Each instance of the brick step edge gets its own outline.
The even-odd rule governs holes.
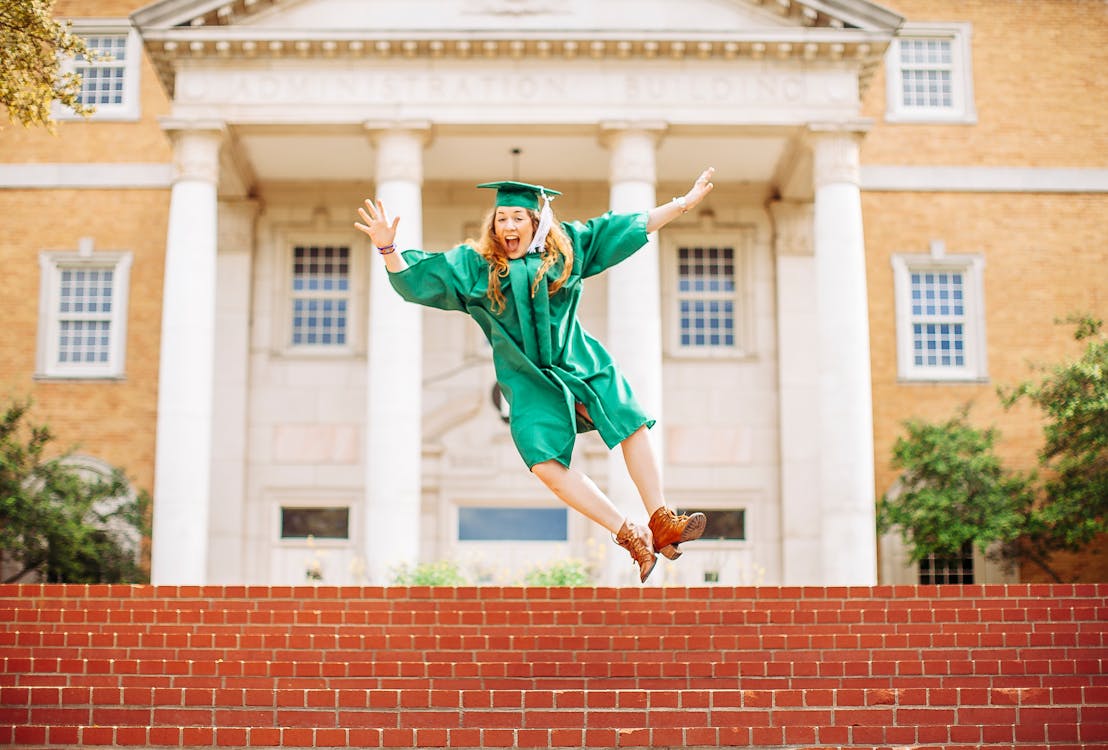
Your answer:
[[[1057,599],[1061,598],[1102,599],[1108,596],[1108,583],[1081,583],[1077,584],[980,584],[851,586],[667,587],[513,587],[491,586],[468,587],[290,586],[245,586],[237,585],[175,586],[139,584],[0,584],[0,598],[88,599],[185,600],[189,599],[264,600],[375,600],[391,602],[408,600],[503,601],[614,601],[627,602],[660,600],[722,602],[739,601],[762,604],[775,601],[844,601],[889,600],[899,602],[939,601],[947,599]]]
[[[1078,750],[1108,740],[1107,725],[1088,725],[1049,737],[1050,727],[825,727],[760,727],[548,728],[544,729],[467,727],[461,728],[291,728],[66,726],[62,727],[21,726],[0,730],[0,743],[17,745],[24,749],[97,746],[164,748],[191,747],[296,747],[323,748],[374,747],[415,748],[437,747],[468,748],[512,747],[519,748],[593,748],[674,746],[695,750],[724,747],[773,748],[817,745],[866,750],[889,750],[889,745],[911,746],[913,750],[979,750],[992,747],[1025,750]]]

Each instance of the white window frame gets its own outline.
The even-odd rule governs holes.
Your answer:
[[[44,251],[39,254],[40,274],[39,317],[36,363],[36,378],[91,379],[119,379],[125,376],[129,286],[129,275],[134,255],[128,251],[92,252],[90,240],[82,240],[82,249],[75,251]],[[61,279],[61,270],[74,268],[89,270],[113,270],[112,295],[112,309],[110,315],[109,357],[107,363],[63,363],[59,361],[58,342],[62,315],[59,310]]]
[[[977,254],[946,255],[943,243],[935,241],[930,254],[894,254],[891,260],[894,278],[898,375],[900,380],[926,382],[947,381],[984,382],[988,380],[983,272],[984,268],[984,256]],[[954,272],[963,274],[964,306],[964,365],[960,367],[916,365],[913,360],[913,348],[910,274],[917,271],[928,272]]]
[[[134,121],[140,119],[140,81],[142,54],[142,42],[137,30],[127,19],[71,19],[72,32],[82,37],[102,35],[126,35],[123,100],[121,104],[96,105],[94,113],[87,119],[101,121]],[[53,114],[57,120],[79,120],[84,119],[67,107],[57,105]],[[68,73],[76,71],[77,63],[73,58],[66,58],[62,64],[62,71]],[[106,64],[93,62],[93,66]]]
[[[277,337],[273,349],[285,356],[294,357],[323,358],[348,357],[358,353],[362,327],[362,301],[365,297],[362,243],[352,241],[349,233],[332,230],[294,230],[279,233],[279,266],[277,276],[277,293],[274,298],[276,304],[274,333]],[[344,344],[293,344],[293,301],[296,296],[292,288],[294,247],[306,245],[321,245],[344,246],[349,249],[349,263],[350,285],[347,294],[347,336]]]
[[[676,230],[666,234],[662,280],[663,286],[663,300],[664,339],[666,355],[684,359],[737,359],[750,358],[755,355],[753,316],[753,287],[750,231],[746,230],[734,232],[713,232]],[[683,296],[678,288],[679,276],[679,251],[681,247],[732,247],[734,254],[735,289],[730,295],[717,297],[732,301],[735,318],[735,346],[685,346],[680,343],[680,303]]]
[[[265,563],[268,567],[268,575],[271,581],[286,581],[291,585],[306,585],[305,573],[314,567],[326,576],[322,582],[331,585],[361,585],[365,580],[367,560],[360,555],[363,519],[358,495],[351,490],[319,488],[312,490],[290,488],[273,490],[267,494],[268,558]],[[349,509],[349,538],[281,537],[281,510],[285,506],[306,509],[344,507]],[[294,567],[298,572],[292,580],[283,578],[280,571],[283,565]]]
[[[972,62],[972,25],[968,23],[905,23],[889,47],[885,57],[886,77],[886,122],[974,124],[978,121],[974,96]],[[900,62],[901,41],[922,39],[949,41],[951,45],[951,68],[952,106],[948,108],[908,106],[904,104],[902,96],[902,79],[903,69]]]

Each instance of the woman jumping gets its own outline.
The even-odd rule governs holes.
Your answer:
[[[565,503],[613,533],[618,544],[629,551],[644,583],[656,564],[656,552],[675,560],[681,553],[678,545],[701,537],[707,520],[702,512],[678,516],[664,501],[659,468],[646,431],[656,422],[641,409],[624,377],[604,347],[584,330],[577,317],[583,279],[598,274],[630,256],[648,242],[648,236],[701,202],[713,188],[711,167],[703,172],[685,195],[643,213],[615,214],[610,212],[586,222],[557,222],[549,204],[560,192],[512,180],[478,185],[496,190],[495,206],[484,219],[482,237],[442,253],[409,249],[397,254],[394,240],[400,217],[389,217],[381,201],[365,200],[356,227],[370,237],[384,260],[392,287],[407,301],[441,309],[465,312],[477,322],[490,342],[498,385],[510,408],[510,429],[515,446],[531,471]],[[650,519],[646,527],[627,519],[588,476],[569,466],[577,432],[596,430],[610,449],[620,445],[630,474]]]

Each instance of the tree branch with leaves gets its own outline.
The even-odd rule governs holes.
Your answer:
[[[99,59],[90,51],[82,38],[72,32],[70,24],[55,19],[53,15],[54,0],[1,0],[0,5],[0,104],[6,108],[9,120],[27,127],[44,126],[53,132],[54,122],[51,111],[55,102],[82,116],[92,115],[93,108],[82,104],[79,99],[82,83],[80,74],[63,71],[62,58]]]
[[[115,469],[105,476],[83,470],[63,457],[47,458],[47,448],[54,438],[47,426],[27,424],[28,402],[9,403],[0,418],[0,553],[6,572],[3,583],[17,581],[31,573],[48,582],[85,583],[127,583],[147,580],[140,559],[141,545],[149,533],[148,511],[150,500],[146,492],[134,492],[121,469]]]

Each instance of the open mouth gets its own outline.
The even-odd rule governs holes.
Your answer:
[[[507,249],[509,253],[514,253],[518,250],[520,245],[520,241],[519,237],[513,237],[505,237],[504,241]]]

